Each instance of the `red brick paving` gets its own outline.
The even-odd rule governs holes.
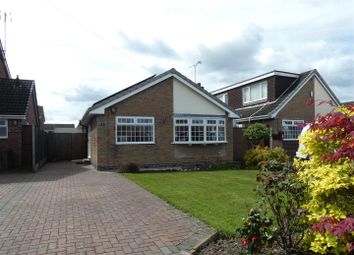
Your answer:
[[[165,254],[175,254],[185,250],[190,250],[194,245],[214,232],[214,230],[180,212],[119,174],[112,172],[98,172],[89,167],[66,162],[48,164],[37,173],[19,173],[0,175],[0,254],[128,254],[132,255]]]

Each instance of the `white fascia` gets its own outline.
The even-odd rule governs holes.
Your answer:
[[[288,72],[273,71],[275,72],[268,73],[251,79],[229,86],[211,92],[213,95],[228,91],[235,88],[243,86],[249,84],[253,83],[260,80],[274,76],[278,76],[294,78],[298,78],[299,76],[299,74],[287,73]]]
[[[318,78],[318,77],[315,72],[315,70],[313,70],[306,78],[306,79],[302,81],[300,85],[293,91],[289,94],[287,98],[277,107],[271,112],[270,116],[274,119],[277,115],[289,102],[309,81],[309,80],[313,78],[314,76]],[[323,86],[323,84],[321,81],[321,85]]]
[[[24,115],[0,115],[0,118],[3,119],[26,119],[26,116]]]

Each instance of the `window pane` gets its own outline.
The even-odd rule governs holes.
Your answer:
[[[203,120],[201,119],[193,119],[192,122],[192,124],[203,124]]]
[[[191,140],[194,141],[204,141],[204,126],[192,126],[191,129]]]
[[[207,125],[206,130],[207,141],[216,141],[217,139],[217,127],[215,126],[208,126]]]
[[[243,89],[243,101],[246,102],[250,101],[250,91],[249,87],[247,87]]]
[[[176,119],[175,122],[177,124],[188,124],[188,120],[186,119]]]
[[[262,98],[267,98],[267,83],[262,83]]]
[[[137,119],[137,123],[153,123],[152,119]]]
[[[218,141],[225,141],[225,127],[221,126],[219,126],[218,129]]]
[[[261,93],[262,93],[260,84],[257,84],[250,87],[251,92],[250,93],[250,100],[252,101],[261,99],[262,97]]]
[[[6,121],[2,119],[0,119],[0,126],[5,126],[6,125]]]
[[[216,124],[216,120],[207,120],[207,124]]]
[[[188,126],[176,126],[175,129],[175,141],[178,142],[185,142],[189,141],[189,135],[188,130],[189,130]]]
[[[7,128],[5,127],[0,127],[0,137],[6,137],[7,135]]]

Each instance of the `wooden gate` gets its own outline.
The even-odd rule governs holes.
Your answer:
[[[47,136],[48,160],[53,161],[65,160],[82,159],[87,157],[87,148],[86,133],[48,133]]]

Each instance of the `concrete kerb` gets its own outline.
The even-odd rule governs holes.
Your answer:
[[[219,237],[219,233],[217,232],[214,233],[202,240],[197,244],[194,246],[190,252],[190,254],[194,255],[196,254],[203,248],[210,243],[214,241]]]

